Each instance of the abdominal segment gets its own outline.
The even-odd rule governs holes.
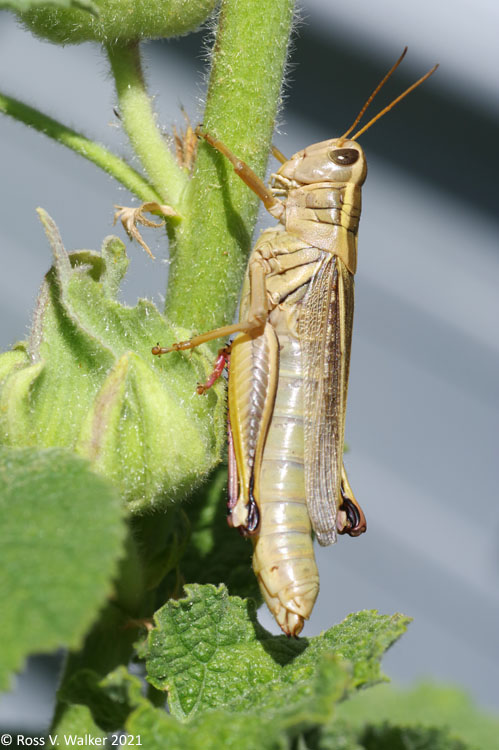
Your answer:
[[[299,635],[312,610],[319,590],[319,578],[314,555],[309,518],[305,499],[302,386],[299,342],[293,336],[278,330],[280,350],[279,380],[273,413],[265,445],[259,476],[260,527],[258,535],[252,537],[254,546],[253,567],[258,578],[264,599],[283,631],[288,635]]]

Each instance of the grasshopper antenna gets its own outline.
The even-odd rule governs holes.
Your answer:
[[[359,113],[350,127],[340,138],[340,142],[343,142],[349,134],[351,133],[362,118],[365,112],[375,97],[401,63],[407,53],[408,47],[406,46],[399,58],[371,94],[361,109]]]
[[[408,88],[375,116],[364,126],[352,136],[350,140],[355,140],[368,129],[378,120],[394,107],[398,103],[408,95],[408,94],[425,81],[436,71],[439,66],[437,63],[435,66]]]

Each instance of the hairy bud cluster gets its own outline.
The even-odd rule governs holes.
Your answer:
[[[114,44],[134,42],[146,39],[168,38],[184,34],[197,29],[210,15],[216,4],[216,0],[157,0],[153,3],[148,0],[95,0],[79,3],[75,1],[72,7],[59,7],[53,4],[18,13],[22,22],[36,35],[59,44],[76,44],[88,41],[96,41],[106,44]]]
[[[186,493],[218,462],[224,435],[224,407],[219,386],[202,399],[196,393],[196,382],[205,378],[211,367],[210,355],[173,354],[159,359],[152,356],[150,347],[157,342],[189,337],[189,332],[172,329],[151,302],[141,299],[133,309],[115,300],[120,283],[126,272],[128,261],[123,243],[116,237],[105,238],[101,254],[84,250],[69,254],[65,251],[56,226],[49,216],[40,209],[40,215],[53,250],[54,264],[46,276],[38,298],[29,342],[17,344],[12,351],[0,355],[0,444],[15,447],[66,447],[91,460],[94,469],[114,480],[132,510],[140,510],[169,501]]]

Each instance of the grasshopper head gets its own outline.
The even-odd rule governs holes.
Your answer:
[[[276,182],[288,183],[288,187],[297,187],[304,184],[311,184],[320,182],[351,183],[361,186],[365,180],[367,172],[366,160],[362,149],[356,141],[336,138],[324,141],[311,145],[295,154],[281,166],[274,178]]]

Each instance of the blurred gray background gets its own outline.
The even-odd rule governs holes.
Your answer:
[[[493,0],[402,3],[391,0],[334,3],[327,0],[303,0],[285,101],[275,143],[286,154],[345,131],[372,89],[407,44],[410,53],[373,108],[373,114],[438,61],[439,72],[361,138],[370,169],[363,197],[347,434],[350,451],[346,459],[353,488],[368,517],[368,533],[359,539],[341,539],[336,547],[317,550],[322,590],[304,635],[314,635],[357,609],[374,608],[384,613],[400,611],[415,618],[407,634],[384,659],[385,672],[402,685],[424,676],[463,685],[483,707],[498,709],[499,523],[497,448],[499,357],[499,266],[497,194],[498,142],[499,5]],[[130,204],[130,195],[92,165],[19,124],[0,117],[0,159],[3,191],[0,206],[0,336],[3,349],[26,336],[37,289],[50,263],[50,253],[34,209],[41,204],[57,221],[67,248],[97,248],[112,229],[113,203]],[[35,39],[17,27],[10,14],[0,13],[0,90],[20,98],[123,153],[127,153],[125,140],[112,109],[116,99],[106,63],[98,47],[89,44],[61,49]],[[181,104],[195,123],[201,118],[206,65],[201,33],[181,39],[147,45],[144,49],[151,91],[163,126],[182,125]],[[48,721],[56,668],[54,659],[39,656],[18,682],[16,691],[0,700],[0,725],[37,729]],[[154,264],[135,246],[130,246],[131,266],[122,296],[130,305],[143,295],[161,305],[166,282],[168,252],[162,233],[146,235],[158,259]],[[271,617],[261,610],[262,624],[276,631]]]

